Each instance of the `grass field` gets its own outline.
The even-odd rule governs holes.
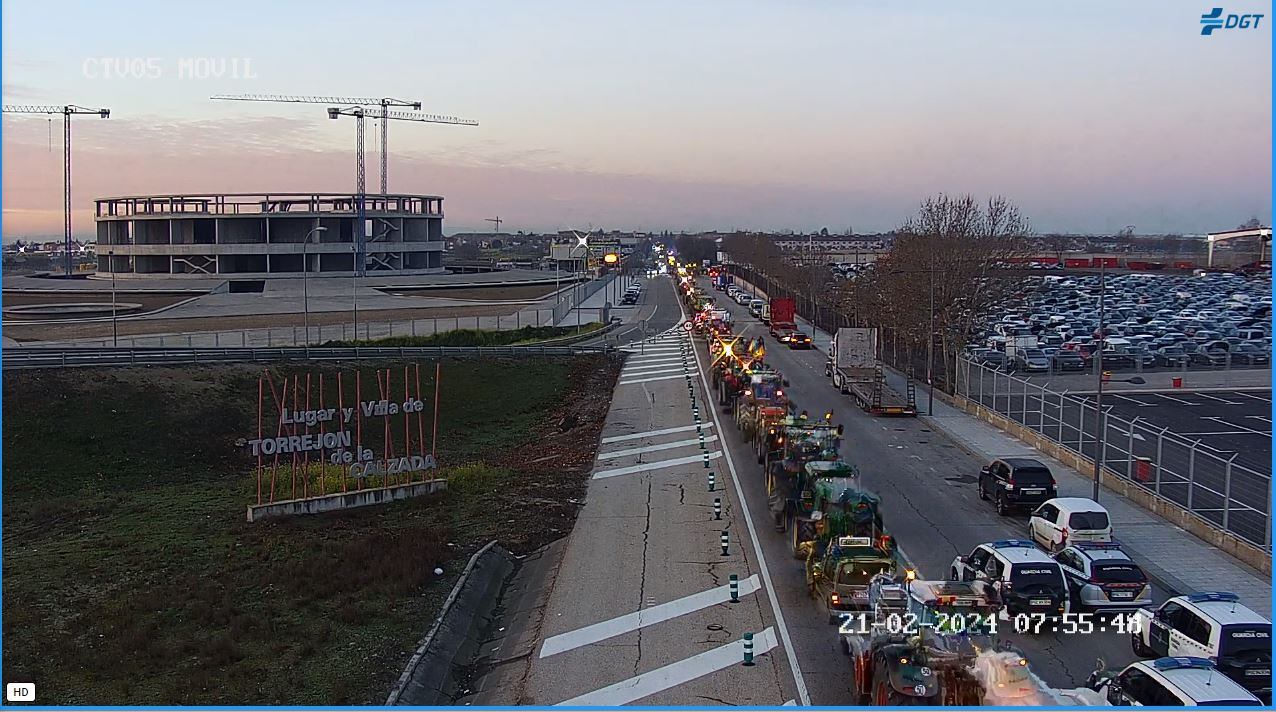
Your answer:
[[[528,344],[596,331],[605,326],[598,321],[575,326],[566,327],[544,326],[528,326],[517,329],[497,330],[462,329],[446,331],[424,336],[398,336],[369,340],[349,341],[329,341],[320,345],[324,347],[376,346],[389,347],[462,346],[498,346]]]
[[[21,372],[4,375],[4,678],[36,682],[40,702],[48,704],[380,704],[473,550],[494,537],[516,552],[530,551],[570,531],[619,365],[602,359],[444,362],[438,460],[450,473],[447,493],[342,513],[247,524],[244,507],[255,500],[251,461],[233,442],[254,429],[257,370],[245,366]]]

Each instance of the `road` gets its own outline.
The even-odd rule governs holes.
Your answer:
[[[814,414],[834,410],[836,421],[846,426],[842,455],[859,468],[866,484],[882,497],[885,522],[906,557],[924,578],[947,578],[953,557],[971,552],[978,544],[1004,538],[1023,538],[1026,532],[1026,517],[1000,517],[975,494],[975,476],[982,464],[916,419],[875,419],[856,408],[849,398],[834,391],[824,374],[824,356],[817,350],[792,351],[766,336],[767,360],[791,382],[787,390],[798,407]],[[792,638],[796,657],[814,705],[849,705],[850,671],[823,608],[807,595],[802,564],[791,556],[786,536],[775,532],[769,521],[760,466],[731,423],[724,421],[723,442],[740,469],[739,478]],[[1101,656],[1108,666],[1122,666],[1134,659],[1127,637],[1114,633],[1084,635],[1006,636],[1026,654],[1035,673],[1055,687],[1080,687]],[[727,299],[716,301],[731,312],[738,332],[750,337],[765,333],[765,328],[744,309]],[[698,341],[701,368],[706,364],[703,343]],[[1165,595],[1156,586],[1154,596],[1159,602]]]
[[[1271,474],[1271,389],[1150,392],[1149,388],[1106,393],[1103,402],[1107,417],[1104,439],[1104,461],[1110,469],[1134,478],[1138,461],[1131,463],[1131,457],[1145,459],[1150,469],[1142,484],[1246,540],[1261,545],[1265,542]],[[1092,458],[1097,450],[1095,435],[1095,397],[1093,392],[1063,395],[983,370],[983,387],[980,383],[981,369],[971,370],[969,397]]]

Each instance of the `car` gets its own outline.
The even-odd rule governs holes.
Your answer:
[[[1048,467],[1036,460],[1029,458],[1010,457],[995,460],[980,470],[977,482],[977,491],[981,500],[993,499],[998,513],[1004,516],[1016,508],[1034,508],[1057,496],[1057,485]]]
[[[1104,610],[1138,608],[1151,604],[1151,588],[1146,573],[1121,550],[1119,543],[1076,542],[1056,553],[1053,557],[1062,567],[1068,582],[1073,601],[1079,609]]]
[[[750,314],[756,318],[761,316],[762,310],[766,303],[766,302],[760,299],[750,299],[747,305]]]
[[[1094,673],[1087,682],[1087,687],[1101,694],[1111,706],[1213,706],[1222,707],[1245,706],[1261,706],[1263,702],[1240,685],[1219,675],[1210,661],[1199,657],[1164,657],[1151,662],[1141,661],[1132,663],[1119,673]]]
[[[989,349],[978,357],[978,361],[980,364],[994,369],[1004,367],[1008,361],[1004,352],[993,349]]]
[[[621,305],[634,305],[638,303],[639,298],[636,293],[626,293],[621,300]]]
[[[1156,366],[1179,367],[1185,365],[1188,361],[1188,355],[1181,346],[1164,346],[1153,351],[1154,361]]]
[[[1013,362],[1015,369],[1033,372],[1044,372],[1050,370],[1050,363],[1048,357],[1038,348],[1026,348],[1018,351],[1015,356]]]
[[[1230,592],[1200,592],[1171,598],[1153,610],[1140,609],[1133,614],[1138,617],[1138,623],[1132,627],[1131,642],[1133,652],[1141,657],[1176,656],[1192,656],[1210,659],[1219,672],[1237,682],[1260,698],[1270,701],[1272,651],[1271,622],[1242,604],[1238,595]]]
[[[1071,350],[1061,350],[1051,356],[1051,363],[1052,369],[1056,371],[1075,370],[1079,371],[1085,369],[1087,365],[1086,359],[1076,352]]]
[[[1187,353],[1188,361],[1191,365],[1196,365],[1213,367],[1226,365],[1228,359],[1226,351],[1212,350],[1214,351],[1199,348],[1189,350],[1185,349]]]
[[[1066,580],[1060,566],[1032,542],[1023,540],[1001,540],[978,545],[970,554],[956,557],[950,567],[950,578],[955,581],[983,581],[998,589],[1003,605],[1002,611],[1007,617],[1019,614],[1057,616],[1067,612],[1070,598]]]
[[[808,349],[813,347],[812,338],[802,331],[798,330],[789,332],[787,341],[784,342],[791,348],[797,348]]]
[[[1083,541],[1100,542],[1112,542],[1111,520],[1105,508],[1091,499],[1075,497],[1052,498],[1039,506],[1029,518],[1029,537],[1048,551],[1056,552],[1070,544]]]
[[[1260,347],[1250,342],[1243,342],[1232,347],[1232,364],[1258,365],[1267,364],[1271,362],[1270,355]]]
[[[747,306],[752,299],[750,295],[743,291],[739,291],[735,296],[735,301],[742,306]]]

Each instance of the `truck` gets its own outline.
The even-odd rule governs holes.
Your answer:
[[[1025,350],[1034,349],[1039,349],[1040,345],[1037,337],[1032,335],[1016,335],[1007,337],[1004,343],[1004,351],[1008,360],[1012,363],[1016,362],[1017,357],[1021,356]]]
[[[874,415],[914,417],[917,413],[915,387],[911,377],[906,380],[906,392],[901,395],[886,386],[883,368],[877,356],[877,328],[838,328],[829,351],[825,369],[833,384],[842,394],[851,396],[862,409]]]
[[[768,323],[770,333],[773,338],[779,339],[784,332],[796,331],[796,303],[793,297],[772,297],[766,306],[767,312],[767,317],[763,322]]]
[[[728,286],[732,285],[734,281],[733,276],[724,272],[720,271],[715,275],[713,277],[713,287],[719,291],[725,292]]]

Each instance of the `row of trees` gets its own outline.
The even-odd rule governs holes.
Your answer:
[[[825,265],[797,265],[786,260],[771,240],[760,236],[734,235],[724,238],[724,249],[738,262],[750,265],[771,285],[797,295],[804,314],[825,328],[847,325],[877,327],[882,331],[885,356],[898,366],[926,374],[928,341],[934,339],[937,384],[945,385],[959,352],[965,346],[975,321],[1015,288],[1018,280],[993,267],[996,263],[1027,254],[1030,223],[1010,201],[1000,196],[983,201],[967,196],[939,195],[923,200],[916,214],[901,224],[889,249],[870,270],[853,279],[836,283]]]

